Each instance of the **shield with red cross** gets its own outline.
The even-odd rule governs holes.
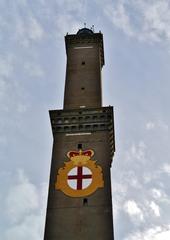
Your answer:
[[[94,154],[94,150],[88,150],[84,151],[80,150],[78,152],[74,151],[71,151],[67,153],[67,157],[68,156],[70,161],[64,163],[65,166],[59,169],[58,172],[57,179],[55,183],[55,186],[56,190],[60,190],[68,196],[73,197],[80,197],[87,196],[93,193],[99,188],[105,187],[104,186],[103,175],[101,166],[97,165],[95,160],[91,160],[91,158]]]
[[[75,167],[68,172],[68,177],[67,182],[70,187],[75,190],[83,190],[90,186],[90,185],[92,182],[92,173],[90,169],[84,166],[79,166]]]

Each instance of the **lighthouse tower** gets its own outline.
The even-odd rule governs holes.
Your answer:
[[[66,34],[65,41],[67,58],[64,100],[64,106],[62,110],[50,110],[50,116],[54,141],[53,142],[53,147],[47,210],[44,240],[114,240],[113,227],[112,207],[111,184],[110,169],[115,148],[114,143],[113,107],[102,107],[102,98],[101,73],[104,62],[104,57],[103,36],[101,32],[97,33],[90,29],[86,28],[82,28],[75,34]]]

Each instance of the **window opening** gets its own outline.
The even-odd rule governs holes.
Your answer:
[[[78,145],[78,149],[82,149],[82,144],[80,142]]]
[[[85,198],[83,200],[83,206],[87,206],[88,204],[88,200],[89,199]]]

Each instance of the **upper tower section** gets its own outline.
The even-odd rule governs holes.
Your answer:
[[[101,75],[101,71],[104,64],[104,58],[103,37],[102,33],[95,33],[90,29],[86,28],[82,28],[75,34],[67,34],[65,37],[66,52],[67,56],[66,77],[65,87],[64,102],[64,109],[90,108],[101,107],[102,105],[102,96]]]

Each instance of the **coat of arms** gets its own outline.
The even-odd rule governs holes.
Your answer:
[[[104,187],[104,183],[103,178],[102,169],[98,164],[97,166],[96,161],[90,159],[94,154],[94,150],[89,150],[83,151],[81,149],[78,151],[68,151],[67,155],[70,161],[64,163],[65,165],[64,167],[59,169],[58,171],[57,180],[55,184],[55,189],[60,190],[67,195],[71,197],[81,197],[90,195],[98,189]]]

